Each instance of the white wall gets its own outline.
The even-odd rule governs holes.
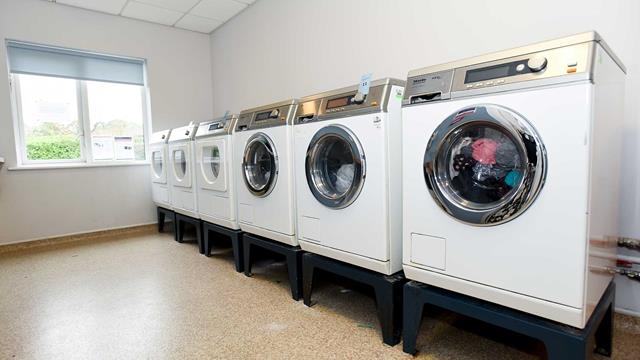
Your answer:
[[[7,38],[143,58],[147,59],[153,128],[157,130],[186,124],[191,120],[201,121],[212,117],[211,71],[209,39],[206,35],[35,0],[0,0],[0,40]],[[151,199],[149,171],[148,166],[139,166],[21,171],[8,171],[8,167],[16,166],[14,136],[4,42],[0,48],[0,157],[6,157],[7,163],[0,171],[0,244],[80,232],[154,222],[155,214]]]
[[[628,68],[625,154],[626,174],[621,204],[623,211],[621,234],[640,239],[640,152],[638,127],[640,120],[638,101],[640,97],[640,2],[632,0],[620,1],[595,0],[572,2],[542,0],[535,3],[527,3],[504,0],[466,1],[387,0],[261,0],[214,32],[211,39],[214,112],[237,111],[253,106],[355,84],[363,73],[374,72],[374,78],[387,77],[405,78],[409,70],[589,30],[598,30]],[[640,285],[620,281],[618,306],[640,311]]]

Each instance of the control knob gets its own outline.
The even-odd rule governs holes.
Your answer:
[[[545,68],[547,64],[547,60],[546,57],[533,57],[528,60],[527,65],[532,72],[537,72],[541,71]]]
[[[351,102],[355,104],[362,104],[364,101],[366,97],[366,95],[361,93],[362,92],[357,92],[352,99]]]
[[[270,112],[269,118],[276,118],[278,117],[280,112],[279,113],[279,109],[275,109]]]

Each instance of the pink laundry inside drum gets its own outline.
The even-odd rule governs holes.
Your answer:
[[[472,143],[472,158],[480,163],[491,165],[496,163],[496,151],[498,146],[497,142],[491,139],[487,138],[482,138],[477,140]]]

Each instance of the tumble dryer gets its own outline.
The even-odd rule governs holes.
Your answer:
[[[583,329],[612,276],[608,270],[616,250],[615,243],[607,240],[618,233],[618,206],[625,67],[595,32],[590,32],[410,72],[403,102],[403,261],[407,278],[469,295]]]
[[[291,128],[297,105],[295,99],[243,111],[239,115],[233,136],[234,162],[236,166],[236,173],[238,212],[238,220],[241,230],[293,246],[298,245],[295,233],[293,178],[291,149],[292,145]]]
[[[234,115],[230,115],[211,121],[200,123],[195,136],[195,147],[197,195],[198,212],[201,219],[219,225],[232,229],[239,229],[236,217],[235,190],[234,177],[232,165],[232,132],[238,117]]]
[[[181,214],[194,218],[198,218],[197,208],[196,183],[194,167],[195,163],[195,149],[193,140],[199,124],[192,123],[183,127],[173,129],[169,138],[168,147],[168,152],[170,164],[169,177],[171,204],[174,211]]]
[[[402,270],[401,242],[402,237],[401,224],[401,105],[405,81],[393,79],[382,79],[371,83],[368,95],[360,94],[357,86],[344,88],[300,99],[294,123],[294,161],[297,211],[298,239],[303,250],[329,257],[388,275]]]
[[[171,208],[170,195],[167,173],[167,163],[168,145],[167,145],[171,130],[165,130],[163,131],[152,133],[149,143],[150,147],[151,163],[152,198],[155,204],[160,207],[169,209]]]

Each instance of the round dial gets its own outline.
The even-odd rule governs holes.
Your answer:
[[[544,57],[533,57],[528,60],[527,65],[532,72],[537,72],[541,71],[546,67],[547,63],[547,59]]]

